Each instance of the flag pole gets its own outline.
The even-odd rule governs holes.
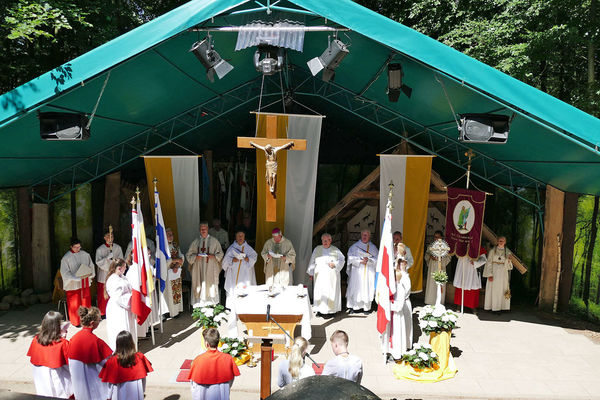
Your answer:
[[[151,320],[150,325],[151,334],[151,338],[153,346],[155,345],[154,321],[154,314],[151,306],[150,316]],[[136,187],[136,189],[137,203],[141,211],[141,209],[140,192],[139,187]],[[142,218],[141,224],[143,224],[143,220]],[[143,253],[141,256],[144,257]],[[139,219],[139,214],[138,217]],[[145,229],[144,232],[145,234]],[[140,240],[141,242],[141,237]],[[147,247],[146,250],[147,252]],[[143,248],[142,251],[144,250]]]
[[[163,333],[162,302],[161,303],[162,297],[161,299],[162,293],[160,283],[160,277],[157,276],[153,278],[156,286],[156,279],[158,278],[159,282],[158,287],[158,304],[160,327],[160,333]],[[156,235],[158,231],[158,209],[156,201],[156,196],[155,199],[155,231]],[[158,180],[155,176],[153,180],[154,188],[154,193],[158,195],[157,184]],[[160,248],[160,243],[156,243],[155,246],[158,251]],[[156,260],[156,254],[155,257]]]

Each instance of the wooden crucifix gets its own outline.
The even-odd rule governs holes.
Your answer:
[[[257,151],[264,151],[266,158],[266,205],[266,218],[267,222],[276,222],[276,195],[277,173],[277,152],[281,150],[291,150],[302,151],[306,150],[306,140],[300,139],[295,139],[277,138],[277,115],[266,115],[266,138],[252,137],[237,137],[237,144],[238,148],[256,148]]]

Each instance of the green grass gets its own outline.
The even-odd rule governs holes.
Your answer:
[[[590,321],[596,323],[600,324],[600,305],[594,303],[590,301],[589,304],[589,310],[587,310],[583,299],[573,296],[570,301],[569,310],[570,313],[582,319]]]

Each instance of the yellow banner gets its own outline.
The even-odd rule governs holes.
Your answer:
[[[157,189],[159,193],[162,211],[165,224],[165,228],[171,228],[174,236],[174,241],[179,243],[177,225],[176,208],[173,179],[172,164],[170,157],[144,157],[147,180],[149,199],[153,215],[152,218],[156,227],[154,201],[154,188],[153,179],[157,178]]]

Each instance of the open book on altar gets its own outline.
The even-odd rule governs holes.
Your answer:
[[[90,266],[85,264],[81,264],[75,274],[78,278],[85,278],[91,276],[93,273],[93,268]]]

